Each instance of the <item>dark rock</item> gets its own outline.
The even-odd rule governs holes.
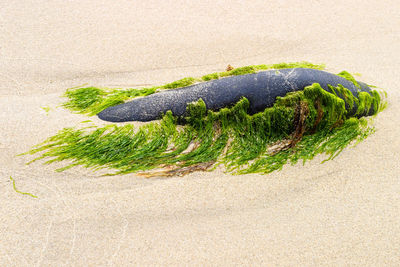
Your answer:
[[[103,120],[114,122],[137,121],[148,121],[160,119],[162,114],[170,109],[175,116],[180,116],[185,115],[187,104],[201,99],[205,102],[207,109],[215,110],[232,105],[245,96],[250,102],[249,113],[252,114],[262,111],[266,108],[272,106],[278,96],[282,97],[291,92],[301,90],[314,83],[319,83],[323,89],[329,91],[328,84],[334,86],[340,84],[351,91],[354,96],[358,96],[358,88],[351,82],[344,78],[334,74],[319,70],[303,68],[295,68],[291,69],[269,70],[252,74],[233,76],[196,84],[190,86],[172,90],[167,90],[150,95],[145,97],[134,99],[126,103],[110,107],[99,113],[98,117]],[[370,88],[366,84],[359,82],[362,91],[370,92]],[[355,111],[356,107],[351,111]]]

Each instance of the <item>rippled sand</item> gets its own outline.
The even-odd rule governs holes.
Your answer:
[[[374,266],[400,266],[400,91],[400,26],[398,1],[276,1],[243,1],[239,4],[231,1],[160,1],[27,1],[0,2],[0,266],[61,266],[202,265],[341,266],[345,265]],[[82,168],[75,168],[62,173],[53,172],[57,165],[25,164],[30,157],[14,157],[64,127],[77,125],[88,117],[71,113],[59,106],[66,88],[85,84],[114,87],[127,87],[161,84],[188,76],[198,76],[223,69],[229,64],[235,66],[303,60],[326,64],[330,71],[338,72],[342,70],[361,73],[359,80],[385,88],[389,95],[389,107],[375,118],[376,133],[354,148],[348,148],[334,160],[321,164],[322,156],[304,165],[288,166],[281,171],[266,175],[230,176],[220,170],[167,179],[145,179],[132,175],[105,177]],[[9,178],[11,174],[19,190],[37,195],[38,199],[16,193]],[[42,107],[50,108],[48,114]]]

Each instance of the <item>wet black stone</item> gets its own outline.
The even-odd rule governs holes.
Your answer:
[[[170,109],[175,116],[180,116],[185,115],[187,104],[201,99],[205,102],[207,109],[215,110],[232,105],[245,96],[250,102],[249,113],[252,114],[262,111],[266,108],[272,106],[278,96],[282,97],[291,92],[301,90],[314,83],[319,83],[323,89],[329,91],[328,84],[334,86],[340,84],[351,91],[354,96],[358,95],[358,88],[351,82],[344,78],[328,72],[313,69],[301,68],[295,68],[291,69],[269,70],[251,74],[228,77],[201,83],[182,88],[162,91],[148,96],[134,99],[126,103],[110,107],[99,113],[98,117],[103,120],[114,122],[137,121],[148,121],[160,119],[162,114]],[[359,82],[362,91],[370,92],[370,88],[365,83]],[[354,114],[356,110],[355,106],[350,113]]]

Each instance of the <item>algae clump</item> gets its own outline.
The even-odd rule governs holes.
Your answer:
[[[361,91],[357,98],[347,89],[342,86],[330,87],[331,92],[324,91],[319,84],[314,84],[299,91],[290,93],[283,97],[278,97],[273,106],[253,115],[248,115],[249,101],[244,97],[233,106],[215,111],[207,110],[205,104],[201,99],[195,103],[188,104],[186,118],[178,118],[167,112],[160,121],[152,122],[137,128],[130,124],[120,126],[110,125],[104,127],[66,128],[25,154],[42,153],[36,160],[46,158],[48,163],[67,160],[70,164],[57,170],[62,171],[77,165],[95,169],[106,168],[114,170],[110,175],[117,174],[135,173],[145,176],[164,176],[181,175],[200,170],[208,170],[220,166],[230,173],[236,174],[251,173],[268,173],[280,169],[287,163],[296,164],[299,160],[305,162],[322,153],[327,154],[327,160],[335,157],[352,142],[359,142],[375,131],[364,116],[376,114],[385,107],[385,102],[377,91],[373,90],[371,94]],[[75,89],[76,93],[69,96],[73,101],[67,102],[66,106],[74,110],[92,114],[110,104],[118,102],[120,96],[125,100],[143,94],[153,93],[157,88],[101,91],[91,87]],[[259,65],[229,70],[230,74],[249,72],[267,68],[276,65]],[[227,72],[213,74],[204,79],[223,77]],[[194,78],[180,80],[185,85],[195,82]],[[91,97],[81,102],[75,97],[78,95]],[[181,83],[172,83],[162,88],[175,88]],[[283,68],[289,65],[281,64]]]

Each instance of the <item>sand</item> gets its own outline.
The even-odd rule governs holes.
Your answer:
[[[399,1],[343,1],[227,1],[63,1],[2,1],[0,5],[0,266],[63,266],[228,265],[299,266],[400,266],[400,261],[400,95],[400,36]],[[88,118],[58,107],[66,88],[85,84],[114,87],[129,87],[161,84],[188,76],[198,76],[223,69],[229,64],[236,66],[304,60],[327,64],[328,70],[336,72],[343,70],[361,73],[360,80],[386,88],[389,95],[389,107],[375,118],[377,132],[355,147],[346,149],[334,160],[321,164],[322,156],[304,165],[287,166],[281,171],[266,175],[231,176],[220,171],[194,173],[184,177],[146,179],[131,175],[106,177],[82,168],[76,168],[60,173],[53,171],[57,166],[38,163],[26,166],[27,157],[14,157],[64,127],[77,125]],[[15,178],[17,189],[37,195],[38,199],[15,193],[9,175]],[[41,107],[50,107],[48,113]]]

